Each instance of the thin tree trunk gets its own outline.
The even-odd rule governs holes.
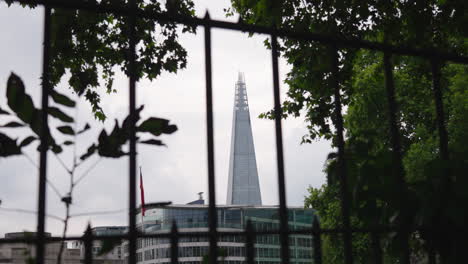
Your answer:
[[[62,239],[59,251],[57,258],[57,264],[61,264],[62,262],[62,258],[63,252],[65,245],[65,241],[68,225],[68,221],[70,216],[69,212],[70,212],[69,203],[66,203],[66,217],[64,221],[64,226],[62,235]]]

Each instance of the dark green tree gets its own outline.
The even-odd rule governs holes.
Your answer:
[[[427,261],[422,254],[426,249],[435,248],[443,263],[465,262],[467,257],[462,255],[467,243],[462,239],[467,232],[463,223],[468,219],[468,210],[461,205],[467,203],[466,181],[464,175],[468,167],[467,131],[466,126],[468,118],[467,66],[443,63],[441,83],[446,123],[449,136],[450,161],[441,160],[430,60],[415,57],[393,56],[392,61],[396,89],[397,119],[402,144],[404,175],[408,191],[406,195],[399,194],[396,181],[391,172],[393,167],[389,123],[389,113],[384,82],[382,54],[360,49],[339,47],[339,67],[338,78],[343,102],[346,135],[345,150],[351,207],[351,222],[354,227],[397,226],[405,220],[411,227],[420,226],[435,228],[429,232],[423,231],[410,233],[413,260]],[[233,0],[231,9],[226,10],[228,15],[239,14],[243,22],[303,32],[311,32],[419,48],[433,48],[463,55],[468,54],[466,1],[301,1],[247,1]],[[331,139],[336,145],[333,122],[333,88],[331,80],[331,48],[319,43],[299,41],[294,39],[281,39],[281,54],[292,67],[285,81],[289,88],[282,108],[284,116],[299,116],[303,113],[309,131],[302,139],[303,144],[319,138]],[[311,195],[306,198],[306,205],[310,205],[319,211],[322,226],[331,228],[340,226],[339,182],[336,169],[336,155],[332,154],[325,165],[329,183],[321,189],[310,189]],[[370,242],[369,236],[353,235],[354,255],[357,262],[363,263],[371,258],[370,247],[362,247]],[[401,249],[394,233],[382,235],[382,243],[387,262],[392,264]],[[330,236],[324,246],[327,260],[331,263],[341,262],[342,250],[340,243],[335,243],[339,237]],[[264,113],[260,117],[273,118],[273,111]],[[410,213],[403,218],[403,211]]]

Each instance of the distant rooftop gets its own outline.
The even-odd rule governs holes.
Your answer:
[[[5,234],[5,238],[19,238],[32,237],[36,237],[37,232],[21,231],[23,232],[13,232],[7,233]],[[47,232],[46,232],[43,234],[47,237],[51,237],[51,233]]]
[[[168,209],[177,208],[183,208],[188,209],[192,208],[194,209],[203,208],[207,208],[210,206],[207,204],[195,204],[189,203],[191,204],[172,204],[161,206],[151,206],[151,204],[147,205],[146,206],[146,210],[157,208],[170,208]],[[216,205],[217,208],[246,208],[265,209],[272,209],[279,208],[279,205]],[[291,206],[287,208],[290,209],[308,209],[301,206]]]

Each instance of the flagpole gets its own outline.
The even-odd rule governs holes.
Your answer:
[[[142,233],[144,233],[144,229],[143,212],[143,203],[144,203],[142,199],[141,198],[140,204],[141,202],[140,206],[141,220],[141,229]],[[141,193],[145,190],[141,187],[143,186],[142,177],[142,170],[140,165],[140,193],[141,191],[140,197],[144,197],[144,194]]]

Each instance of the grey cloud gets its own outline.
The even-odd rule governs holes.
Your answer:
[[[176,203],[183,203],[196,199],[196,192],[207,190],[204,48],[203,43],[203,30],[199,29],[197,35],[182,36],[181,40],[189,54],[188,68],[176,74],[165,74],[155,81],[142,80],[138,83],[137,98],[138,104],[145,104],[144,117],[155,116],[169,119],[180,128],[174,135],[162,137],[168,147],[157,148],[146,146],[138,146],[138,164],[142,166],[147,201],[171,200]],[[213,76],[214,94],[217,203],[225,204],[234,88],[238,70],[244,71],[246,78],[262,195],[265,204],[276,204],[278,200],[274,125],[272,121],[257,119],[258,114],[272,108],[273,101],[272,92],[271,53],[263,47],[264,36],[249,38],[244,34],[225,30],[213,30]],[[5,105],[5,85],[9,72],[13,70],[22,76],[38,104],[40,95],[39,80],[41,69],[42,9],[29,10],[16,7],[8,9],[5,4],[0,4],[0,31],[9,40],[0,42],[0,104]],[[302,146],[298,144],[305,130],[301,119],[284,121],[284,139],[287,182],[288,205],[302,205],[307,185],[320,186],[325,178],[322,172],[323,161],[330,150],[328,142],[319,142]],[[104,159],[77,188],[72,213],[126,209],[128,205],[128,158],[124,157],[118,160]],[[23,158],[0,159],[0,197],[4,202],[2,206],[20,207],[35,210],[37,194],[37,171]],[[103,107],[110,119],[102,124],[90,118],[91,114],[88,102],[81,102],[78,115],[80,126],[89,121],[95,128],[79,140],[79,152],[84,151],[103,125],[109,129],[113,126],[113,118],[123,119],[128,113],[128,82],[125,76],[119,73],[115,83],[118,94],[103,95]],[[128,222],[126,212],[113,215],[101,215],[81,217],[71,220],[69,234],[81,234],[89,220],[94,225],[124,225]],[[0,234],[26,229],[34,230],[36,223],[35,215],[0,212]],[[65,193],[68,179],[55,158],[49,154],[49,178]],[[202,15],[206,7],[210,6],[210,14],[216,19],[225,19],[221,8],[229,6],[229,1],[196,1],[197,14]],[[48,210],[50,214],[63,215],[63,205],[48,187]],[[59,235],[62,225],[54,220],[48,220],[47,230]],[[279,70],[283,79],[289,67],[282,59]],[[68,90],[65,82],[58,85],[62,92]],[[62,157],[69,163],[71,159],[71,152]],[[81,173],[90,165],[91,161],[79,169]],[[282,85],[283,97],[287,87]],[[38,154],[32,148],[30,153]]]

